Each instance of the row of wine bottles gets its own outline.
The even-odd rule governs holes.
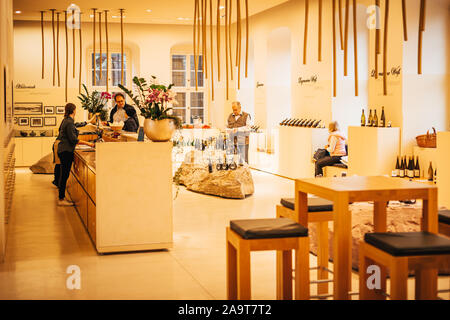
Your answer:
[[[414,156],[408,157],[404,156],[402,157],[398,156],[397,159],[395,168],[392,172],[392,177],[409,178],[413,179],[414,178],[421,178],[421,171],[418,157],[416,157],[416,161],[414,160]],[[433,169],[431,161],[428,170],[427,177],[428,181],[434,181],[436,184],[437,169]]]
[[[392,172],[392,177],[409,178],[420,178],[420,166],[418,157],[417,156],[415,164],[414,162],[414,157],[408,157],[408,161],[406,156],[400,157],[398,155],[395,168]]]
[[[369,117],[367,123],[366,122],[366,117],[364,112],[364,108],[362,111],[361,120],[361,126],[376,127],[386,127],[386,119],[385,114],[384,107],[382,107],[382,112],[381,117],[379,122],[376,109],[374,109],[374,113],[372,116],[372,109],[370,109]]]
[[[260,128],[260,126],[254,125],[255,126],[251,126],[250,130],[252,131],[250,132],[257,132]]]
[[[287,126],[304,127],[308,127],[317,128],[322,121],[321,120],[309,119],[284,119],[280,124],[280,126]]]

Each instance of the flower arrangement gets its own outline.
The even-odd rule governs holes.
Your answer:
[[[90,94],[87,89],[83,83],[83,87],[86,93],[86,94],[81,93],[78,97],[80,99],[82,108],[93,114],[99,114],[101,120],[106,122],[108,113],[107,100],[111,99],[111,95],[107,92],[102,92],[94,91]]]
[[[139,109],[143,117],[147,119],[156,120],[172,119],[177,128],[181,128],[181,119],[178,117],[171,114],[173,108],[169,106],[177,103],[175,97],[176,93],[171,90],[174,84],[170,84],[168,87],[156,83],[156,77],[152,76],[152,83],[150,84],[143,78],[134,77],[133,82],[137,89],[137,95],[134,95],[132,91],[119,84],[118,86],[128,95]]]

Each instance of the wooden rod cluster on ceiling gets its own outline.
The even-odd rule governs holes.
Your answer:
[[[243,27],[242,20],[243,16],[242,11],[243,6],[245,6],[245,30],[246,34],[245,47],[245,77],[248,77],[249,32],[249,20],[248,22],[249,11],[248,0],[225,0],[224,7],[224,17],[221,16],[221,0],[194,0],[193,36],[194,66],[195,87],[198,92],[199,80],[199,71],[203,72],[204,78],[211,81],[210,89],[213,102],[215,97],[214,90],[214,84],[215,68],[217,65],[217,81],[221,82],[221,51],[223,47],[225,51],[226,99],[229,99],[230,80],[234,81],[234,68],[237,68],[237,88],[239,91],[241,84],[242,50],[242,31]],[[233,21],[233,2],[235,2],[236,22],[234,25],[236,29],[231,30]],[[221,39],[221,18],[224,18],[224,37]],[[232,34],[235,34],[236,39],[236,48],[233,48]],[[217,62],[214,61],[214,47],[217,51]],[[214,12],[216,15],[216,30],[214,33]],[[208,13],[209,15],[210,33],[208,38]],[[225,47],[221,46],[222,41],[224,41]]]
[[[68,87],[69,65],[69,28],[72,27],[72,78],[75,79],[76,75],[76,29],[79,29],[79,59],[78,82],[78,90],[81,94],[82,82],[82,68],[83,56],[81,12],[72,9],[61,11],[54,9],[49,9],[40,11],[41,45],[41,52],[42,56],[41,67],[41,78],[45,79],[45,29],[44,20],[46,12],[51,12],[52,43],[53,49],[53,86],[61,86],[61,81],[59,51],[59,33],[60,23],[65,22],[65,64],[65,100],[68,101]],[[99,81],[103,76],[103,55],[102,24],[102,12],[104,17],[104,24],[106,40],[106,56],[109,56],[108,10],[104,10],[98,13],[98,17],[100,61],[100,70]],[[93,44],[94,58],[96,55],[96,26],[96,13],[98,9],[93,8],[93,37]],[[121,14],[121,56],[123,57],[124,52],[123,45],[123,15],[124,9],[119,9]],[[124,70],[124,59],[121,58],[121,80],[123,84]],[[97,75],[94,73],[93,82],[93,86],[98,85],[97,80]],[[106,65],[106,74],[109,75],[109,62]],[[106,87],[107,92],[109,88],[108,79],[105,79]],[[60,21],[60,14],[64,13],[64,21]],[[69,22],[69,15],[71,15],[71,19]],[[94,67],[94,70],[98,69]],[[95,58],[94,61],[98,60]]]

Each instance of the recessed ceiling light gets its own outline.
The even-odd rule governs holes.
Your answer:
[[[221,10],[225,9],[225,6],[221,6],[219,7],[220,9]]]
[[[17,14],[21,14],[23,12],[19,10],[18,10],[14,12]]]
[[[190,18],[178,17],[177,20],[186,21],[190,20]]]
[[[145,11],[149,13],[153,11],[151,9],[147,9],[147,10]]]

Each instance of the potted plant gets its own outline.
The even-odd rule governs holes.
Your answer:
[[[90,113],[90,117],[95,114],[99,116],[100,120],[105,121],[107,120],[108,113],[107,100],[111,99],[111,95],[107,92],[102,92],[94,91],[90,94],[87,89],[85,85],[83,84],[84,89],[86,94],[81,93],[78,97],[81,102],[82,108],[86,110]]]
[[[176,128],[181,128],[181,119],[178,117],[171,114],[172,110],[171,105],[177,103],[175,99],[175,92],[172,91],[173,83],[167,87],[156,83],[156,77],[152,76],[152,81],[149,85],[144,78],[133,77],[133,82],[136,87],[137,94],[135,96],[132,91],[119,84],[118,86],[129,96],[141,112],[141,115],[145,118],[144,125],[144,132],[149,139],[156,142],[164,142],[170,140]]]

